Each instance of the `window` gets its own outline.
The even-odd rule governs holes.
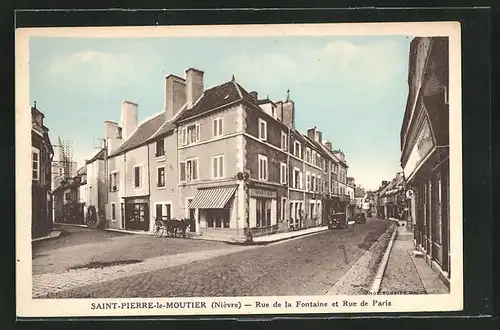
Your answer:
[[[301,174],[299,169],[298,168],[294,168],[293,173],[293,187],[296,189],[300,189],[301,187]]]
[[[286,184],[287,182],[287,164],[285,163],[280,163],[280,183],[282,184]]]
[[[257,199],[256,202],[256,227],[266,227],[271,226],[271,200],[267,199]]]
[[[206,216],[207,220],[207,227],[212,228],[229,228],[230,226],[230,221],[229,210],[225,209],[213,209],[213,210],[208,211]]]
[[[310,191],[311,189],[311,176],[310,172],[306,172],[306,190]]]
[[[111,214],[113,222],[115,219],[116,221],[116,210],[115,203],[111,203]]]
[[[188,126],[181,129],[179,136],[180,144],[183,145],[187,145],[195,143],[200,141],[200,125],[198,124],[192,124]]]
[[[198,180],[198,159],[190,159],[180,163],[180,181],[184,182],[189,181]]]
[[[212,159],[212,175],[213,179],[217,179],[225,177],[224,176],[224,156],[222,155],[218,155],[220,156],[214,156]]]
[[[286,198],[282,198],[281,213],[281,220],[284,221],[286,216],[286,203],[287,199]]]
[[[296,141],[294,143],[294,156],[299,157],[297,158],[302,158],[302,150],[300,142]]]
[[[317,190],[316,183],[316,177],[313,173],[311,180],[311,189],[312,191],[316,191]]]
[[[164,219],[165,217],[170,220],[171,218],[171,204],[169,203],[160,203],[156,204],[156,210],[155,219]]]
[[[223,122],[222,118],[218,118],[213,120],[213,137],[217,137],[223,135]]]
[[[165,167],[161,167],[157,168],[157,187],[164,187],[165,185]]]
[[[134,168],[134,187],[137,188],[141,186],[141,180],[142,182],[141,173],[141,167],[140,165],[136,165]]]
[[[262,155],[259,154],[258,158],[259,162],[259,180],[268,180],[268,160],[266,156]]]
[[[306,148],[306,154],[305,161],[309,163],[311,162],[311,152],[310,148]]]
[[[266,141],[267,139],[267,122],[261,119],[259,119],[259,139]]]
[[[39,154],[40,156],[40,152],[38,149],[34,148],[32,148],[32,179],[35,180],[39,180],[40,178],[40,159]]]
[[[312,163],[312,164],[316,166],[317,164],[317,155],[316,151],[313,150],[312,153],[312,158],[311,156],[312,160],[311,159]]]
[[[286,133],[282,131],[281,134],[281,149],[283,150],[287,150],[287,135]]]
[[[160,157],[165,155],[165,143],[164,139],[159,139],[161,140],[156,141],[156,151],[155,155],[156,157]]]
[[[118,186],[119,186],[118,182],[119,176],[118,178],[118,173],[116,170],[109,175],[109,191],[114,192],[118,191]]]

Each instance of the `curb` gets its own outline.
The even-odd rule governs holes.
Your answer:
[[[394,230],[383,257],[376,276],[371,287],[370,293],[371,292],[377,294],[378,294],[384,273],[387,266],[388,261],[392,248],[398,229],[397,226]]]
[[[270,244],[284,241],[307,236],[314,235],[328,230],[328,228],[326,228],[324,229],[312,232],[299,234],[294,236],[282,238],[274,240],[259,242],[257,241],[256,243],[255,241],[250,245],[266,245]]]
[[[61,231],[57,230],[53,230],[50,234],[46,236],[33,239],[32,238],[32,242],[36,242],[48,240],[57,238],[61,236]],[[56,232],[53,236],[50,235],[53,233]]]
[[[85,228],[92,229],[90,228],[86,225],[75,224],[61,223],[55,223],[54,221],[54,225],[63,226],[76,227]]]

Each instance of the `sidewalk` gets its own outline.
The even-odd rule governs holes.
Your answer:
[[[53,230],[52,232],[45,236],[33,239],[32,238],[32,242],[34,242],[46,240],[59,237],[61,235],[61,231],[57,230]]]
[[[316,227],[294,231],[260,236],[253,238],[253,244],[255,245],[268,244],[301,236],[309,235],[327,230],[328,228],[326,225],[321,227]],[[245,238],[243,237],[238,238],[223,234],[219,235],[206,234],[202,235],[194,235],[189,232],[185,235],[191,239],[213,241],[225,242],[235,244],[241,244],[245,243]],[[106,230],[124,233],[143,235],[153,235],[153,232],[137,231],[132,231],[120,229],[114,229],[106,228]]]
[[[397,235],[393,244],[384,274],[380,288],[379,293],[384,294],[440,294],[449,293],[448,289],[443,282],[439,279],[439,275],[432,270],[425,262],[423,258],[416,256],[413,252],[415,249],[413,243],[413,233],[408,230],[406,226],[399,226]]]

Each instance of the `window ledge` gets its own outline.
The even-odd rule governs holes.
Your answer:
[[[157,188],[156,186],[157,190],[161,190],[166,189],[166,186],[157,186]]]

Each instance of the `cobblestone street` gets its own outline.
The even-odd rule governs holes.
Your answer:
[[[164,297],[213,296],[288,295],[324,295],[341,278],[364,252],[376,241],[389,225],[387,221],[369,218],[366,224],[359,224],[347,229],[326,231],[318,234],[264,246],[233,246],[222,243],[175,239],[158,239],[148,236],[124,236],[108,239],[108,241],[91,244],[87,247],[80,245],[81,250],[103,251],[96,256],[79,259],[79,263],[91,260],[116,260],[116,256],[130,259],[143,257],[150,254],[146,261],[95,269],[81,269],[66,271],[60,266],[52,268],[51,273],[56,269],[58,273],[49,274],[47,269],[34,277],[34,295],[38,297],[52,296],[56,297]],[[150,242],[152,251],[134,254],[135,249],[145,246],[146,241]],[[162,254],[156,255],[162,250],[155,245],[164,245]],[[366,271],[374,273],[377,269],[375,264],[373,268]],[[131,241],[127,244],[120,242],[126,239]],[[59,255],[71,253],[69,251],[62,251]],[[114,259],[109,256],[112,251],[115,255]],[[102,244],[107,244],[104,250]]]

